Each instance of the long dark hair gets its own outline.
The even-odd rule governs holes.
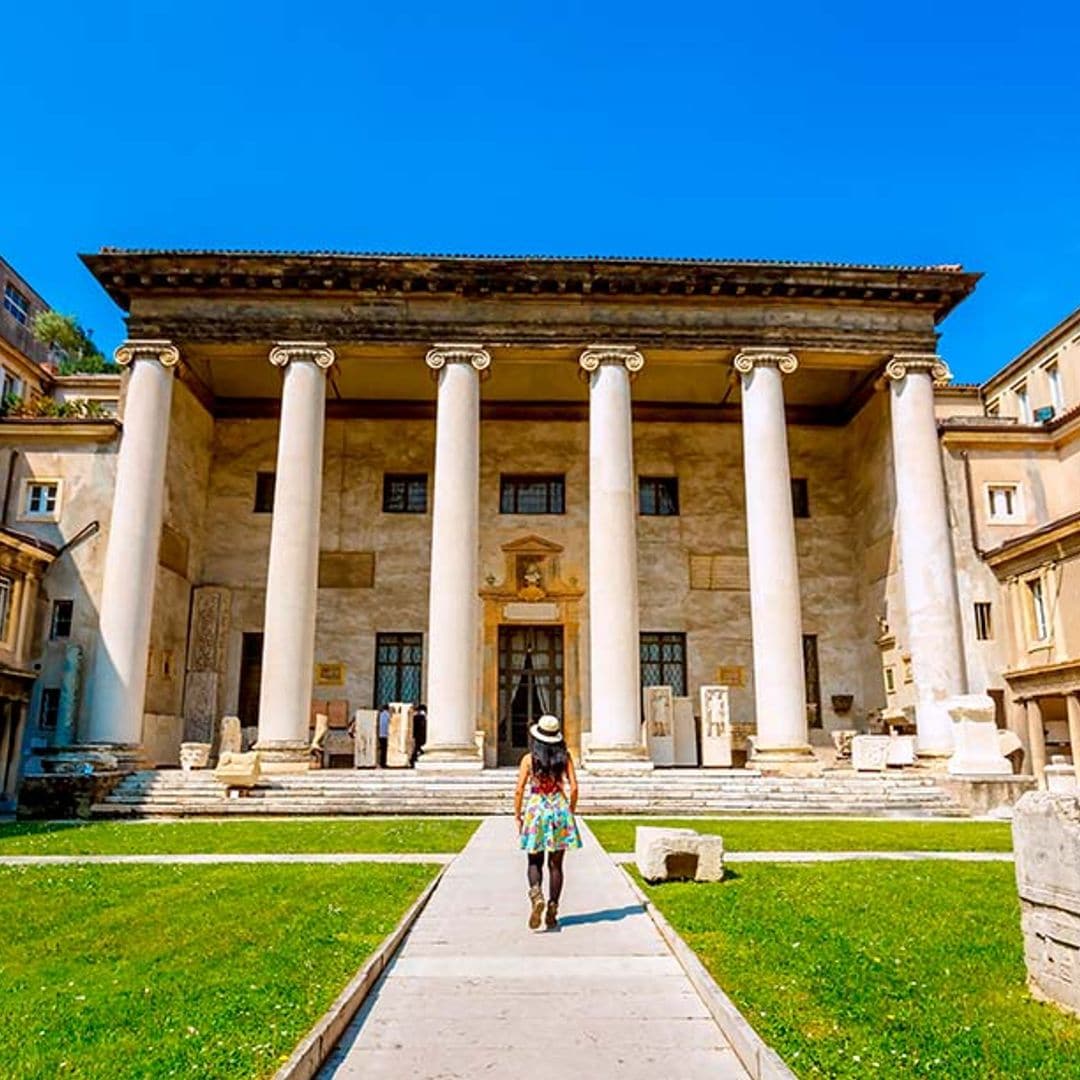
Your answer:
[[[530,735],[531,772],[537,777],[548,777],[557,782],[561,781],[566,770],[568,754],[565,738],[561,738],[556,744],[540,740]]]

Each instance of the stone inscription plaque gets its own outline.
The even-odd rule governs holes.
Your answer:
[[[503,605],[503,618],[509,621],[543,622],[554,621],[558,620],[558,605],[554,603],[514,602]]]
[[[745,591],[749,589],[748,557],[738,555],[712,554],[690,554],[690,584],[692,589],[701,590],[736,591]]]
[[[319,555],[318,588],[340,588],[345,589],[370,588],[374,586],[375,554],[369,551],[347,552],[324,552]]]

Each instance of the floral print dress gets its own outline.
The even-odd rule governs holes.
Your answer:
[[[581,848],[582,843],[574,815],[570,811],[569,801],[560,782],[551,777],[529,774],[528,791],[523,813],[523,824],[520,840],[521,849],[530,853],[547,852]]]

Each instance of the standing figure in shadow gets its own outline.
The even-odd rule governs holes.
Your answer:
[[[564,880],[563,861],[566,849],[579,849],[582,844],[574,815],[578,797],[578,786],[572,757],[567,748],[559,719],[551,715],[543,715],[530,728],[530,751],[521,760],[515,796],[515,816],[522,849],[527,853],[530,912],[528,925],[531,930],[554,929],[558,926],[558,906]],[[548,868],[548,900],[545,908],[542,885],[545,854]]]

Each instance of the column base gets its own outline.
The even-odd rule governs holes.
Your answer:
[[[416,771],[439,773],[468,773],[482,771],[484,766],[482,755],[475,743],[470,746],[426,746],[414,766]]]
[[[309,746],[306,742],[295,740],[260,740],[253,745],[252,749],[258,752],[261,772],[270,774],[299,773],[307,772],[310,767],[310,757]]]
[[[823,765],[814,754],[809,744],[789,747],[756,748],[746,761],[747,768],[756,770],[763,775],[815,776],[823,775]]]
[[[591,745],[582,763],[585,770],[590,773],[612,775],[640,775],[652,772],[654,768],[654,763],[640,744],[626,746],[598,747]]]

